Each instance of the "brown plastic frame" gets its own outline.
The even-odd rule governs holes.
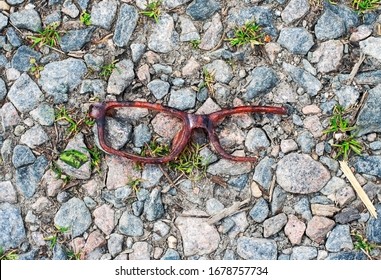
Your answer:
[[[201,128],[206,130],[211,143],[217,152],[225,159],[241,162],[255,162],[257,157],[245,157],[233,156],[225,152],[220,143],[214,128],[218,125],[218,121],[227,116],[235,114],[246,113],[266,113],[286,115],[288,110],[284,107],[264,106],[242,106],[229,109],[225,109],[209,114],[198,115],[181,111],[176,109],[146,102],[134,101],[111,101],[109,102],[97,103],[90,106],[89,116],[95,120],[98,128],[98,135],[99,143],[103,150],[107,153],[124,157],[137,162],[155,164],[166,163],[175,159],[186,146],[191,136],[193,128]],[[131,107],[144,108],[167,113],[176,117],[182,120],[184,125],[174,138],[172,145],[172,150],[169,155],[159,158],[138,156],[114,149],[106,144],[104,136],[105,130],[105,118],[109,110],[122,107]]]

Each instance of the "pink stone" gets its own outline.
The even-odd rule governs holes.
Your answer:
[[[217,104],[214,102],[212,98],[208,98],[197,111],[196,114],[208,114],[221,110],[221,107]]]
[[[74,238],[71,243],[71,246],[74,253],[77,254],[82,252],[85,245],[85,239],[82,237],[76,237],[78,238]],[[82,257],[81,259],[83,259]]]
[[[315,138],[318,138],[322,136],[323,134],[323,128],[321,124],[318,116],[314,115],[312,116],[310,116],[306,117],[303,123],[306,128],[312,133]]]
[[[152,121],[153,128],[155,132],[164,138],[169,139],[173,139],[177,132],[181,130],[182,126],[182,124],[181,120],[163,113],[158,113]]]
[[[135,242],[132,247],[133,252],[129,254],[129,260],[149,260],[151,255],[152,249],[152,245],[151,245],[147,242]]]
[[[321,113],[321,110],[317,105],[313,104],[312,105],[308,105],[302,108],[302,110],[303,114],[307,115],[312,114],[317,114]]]
[[[109,205],[105,204],[103,204],[103,205],[94,210],[93,214],[94,216],[94,222],[98,228],[102,230],[102,232],[106,234],[106,235],[110,235],[113,230],[115,226],[114,216],[115,212]]]
[[[350,36],[349,40],[352,42],[357,42],[365,39],[371,35],[372,31],[372,30],[371,26],[365,25],[359,25],[355,30]]]
[[[136,168],[134,162],[125,158],[111,155],[106,155],[106,161],[108,168],[108,174],[107,178],[106,185],[108,189],[115,189],[124,186],[126,186],[129,181],[133,178],[140,178],[141,176],[140,172]]]
[[[96,249],[106,244],[106,239],[105,239],[100,231],[97,230],[90,233],[82,252],[81,253],[81,254],[85,259],[87,255]]]
[[[44,174],[44,175],[41,182],[41,185],[46,188],[46,190],[47,196],[51,197],[56,196],[59,192],[64,183],[62,179],[58,179],[56,174],[50,169]]]
[[[200,64],[198,63],[194,57],[191,57],[183,68],[182,71],[182,75],[187,77],[192,76],[197,74],[200,68]]]
[[[100,194],[101,190],[104,186],[104,184],[101,180],[97,179],[90,179],[86,184],[82,185],[82,188],[84,188],[89,196],[94,197],[98,196]]]
[[[334,227],[335,223],[334,221],[325,217],[319,216],[315,216],[308,222],[306,230],[306,235],[312,240],[320,244],[322,244],[323,243],[328,232]]]
[[[348,186],[342,188],[336,192],[336,201],[340,207],[343,207],[347,205],[351,202],[356,199],[356,196],[352,187]]]
[[[290,241],[292,245],[296,245],[301,243],[303,235],[306,229],[306,225],[294,215],[292,215],[292,214],[288,216],[288,221],[284,229],[284,231],[286,235]]]
[[[151,79],[149,70],[149,66],[146,64],[145,64],[140,67],[139,68],[137,72],[137,76],[140,81],[145,85],[150,82]]]

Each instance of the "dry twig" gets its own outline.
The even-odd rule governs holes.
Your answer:
[[[229,207],[224,209],[220,212],[212,216],[208,219],[208,224],[212,225],[218,222],[224,218],[230,216],[234,214],[245,210],[245,208],[243,208],[246,204],[250,202],[250,199],[246,199],[246,200],[240,202],[236,202],[234,203]]]

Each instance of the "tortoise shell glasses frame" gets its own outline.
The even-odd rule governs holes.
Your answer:
[[[206,130],[210,141],[216,152],[223,158],[230,160],[241,162],[255,162],[257,157],[234,156],[227,153],[221,145],[216,132],[216,128],[220,122],[226,117],[237,114],[260,113],[287,115],[288,113],[286,107],[264,106],[241,106],[229,109],[223,109],[210,114],[201,114],[199,115],[185,112],[158,104],[136,101],[108,101],[110,102],[97,103],[90,105],[89,116],[94,119],[97,125],[99,143],[103,150],[107,153],[127,158],[134,161],[142,163],[157,164],[166,163],[175,159],[187,145],[193,130],[199,128]],[[114,149],[108,145],[105,140],[105,130],[106,118],[113,109],[120,108],[129,108],[127,107],[142,108],[168,114],[181,120],[183,125],[181,129],[175,136],[172,143],[172,150],[168,155],[161,157],[146,157],[128,153],[124,151]]]

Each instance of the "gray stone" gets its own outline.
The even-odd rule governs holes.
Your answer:
[[[39,252],[39,250],[35,249],[31,249],[29,252],[25,253],[19,255],[18,260],[36,260],[36,258]]]
[[[358,126],[357,135],[360,136],[372,132],[381,132],[381,112],[379,109],[381,105],[381,85],[379,85],[368,91],[369,94],[366,100],[364,105],[359,114],[357,120],[357,128]]]
[[[255,68],[252,72],[250,78],[252,79],[246,89],[246,93],[243,95],[244,99],[249,100],[258,97],[267,93],[276,86],[279,80],[274,70],[266,66],[260,66]]]
[[[168,248],[164,254],[160,259],[161,260],[180,260],[180,256],[178,252],[175,250],[171,248]]]
[[[381,141],[376,141],[371,143],[370,142],[369,147],[373,150],[380,150],[381,148]]]
[[[351,106],[352,105],[356,104],[357,101],[359,97],[359,93],[357,89],[354,88],[356,87],[350,86],[342,86],[340,89],[336,90],[334,90],[334,92],[338,99],[339,103],[342,107],[347,108]]]
[[[30,78],[28,74],[24,73],[19,77],[9,90],[7,97],[13,104],[21,113],[26,113],[32,110],[37,107],[40,101],[42,100],[43,96],[41,91],[34,81]]]
[[[53,255],[52,260],[67,260],[67,254],[65,249],[60,243],[56,243],[54,247],[53,248]]]
[[[339,16],[334,13],[330,10],[326,9],[322,16],[320,17],[315,26],[315,36],[316,36],[318,40],[324,40],[335,39],[340,37],[345,34],[346,29],[345,26],[344,20]]]
[[[88,93],[92,93],[94,97],[98,97],[101,101],[102,100],[105,98],[106,93],[105,89],[106,85],[106,82],[100,79],[85,79],[87,80],[83,80],[79,92],[82,94]]]
[[[49,164],[47,160],[44,156],[39,156],[33,164],[23,167],[16,169],[15,179],[17,188],[18,188],[23,196],[27,198],[31,198],[34,194],[46,169]]]
[[[28,130],[21,136],[20,141],[21,144],[24,144],[33,149],[49,141],[49,137],[42,127],[37,124]]]
[[[302,152],[307,154],[311,153],[312,150],[315,145],[315,141],[312,134],[310,132],[306,131],[304,131],[298,136],[296,142],[297,140],[298,145],[299,145]]]
[[[154,25],[152,32],[148,39],[148,46],[152,51],[160,53],[167,53],[177,48],[178,48],[179,34],[175,31],[173,18],[167,14],[163,14],[159,19],[158,23]]]
[[[301,197],[296,203],[294,207],[295,211],[302,216],[305,220],[309,220],[312,218],[312,214],[310,208],[310,203],[307,197]]]
[[[144,202],[142,201],[136,201],[132,203],[132,209],[133,213],[135,216],[139,216],[142,215],[144,208]]]
[[[292,139],[284,139],[286,140],[282,140],[281,143],[280,147],[282,152],[286,154],[287,153],[298,150],[298,146],[296,142]]]
[[[133,80],[135,76],[134,69],[133,61],[125,59],[115,64],[115,68],[110,76],[108,81],[107,92],[111,94],[119,95],[120,94],[130,85]]]
[[[373,217],[371,217],[367,223],[366,231],[366,235],[369,242],[373,242],[379,244],[381,244],[381,205],[380,203],[376,205],[377,215],[378,213],[378,218],[376,219]]]
[[[241,162],[239,163],[231,161],[225,159],[221,159],[218,161],[208,166],[207,171],[209,173],[213,175],[232,175],[230,176],[238,175],[250,172],[251,170],[251,164],[248,162]],[[243,153],[233,153],[233,155],[239,156],[243,156]]]
[[[14,26],[18,28],[25,29],[35,32],[37,32],[41,30],[41,20],[40,16],[37,11],[36,11],[32,9],[26,9],[16,12],[10,14],[10,20],[13,24]]]
[[[331,4],[327,2],[324,2],[324,6],[326,10],[329,10],[336,14],[338,17],[342,19],[346,32],[350,32],[352,27],[356,27],[360,24],[359,13],[350,7],[346,5],[341,4],[337,5],[335,4]]]
[[[358,210],[355,208],[345,208],[339,213],[334,216],[335,222],[341,224],[347,224],[353,221],[360,219],[361,217]]]
[[[72,18],[77,18],[80,12],[76,5],[74,4],[72,0],[65,0],[62,6],[62,12],[67,15],[71,17]]]
[[[145,201],[144,206],[144,213],[148,221],[154,221],[160,218],[164,215],[164,208],[161,197],[161,193],[159,188],[156,188],[152,190],[152,191],[149,198]]]
[[[33,163],[36,159],[36,158],[32,152],[27,146],[21,145],[16,145],[13,151],[12,160],[12,162],[15,168],[17,168]]]
[[[3,129],[6,130],[6,129],[17,125],[21,120],[21,119],[18,114],[16,108],[9,102],[8,102],[4,104],[0,110],[0,117],[2,124]]]
[[[205,20],[209,18],[221,8],[220,3],[214,0],[194,0],[187,8],[186,12],[189,15],[195,20],[201,21]]]
[[[243,174],[235,177],[231,177],[228,181],[228,184],[240,191],[244,189],[249,179],[249,178],[248,174]]]
[[[85,10],[87,9],[89,0],[79,0],[75,1],[77,2],[81,10]]]
[[[96,3],[92,6],[91,13],[91,24],[97,26],[101,27],[107,30],[110,30],[113,21],[116,14],[117,6],[118,2],[115,0],[103,0],[102,2]]]
[[[270,143],[266,134],[261,128],[253,127],[248,133],[244,143],[246,148],[251,152],[258,152],[270,146]]]
[[[227,19],[229,27],[235,27],[244,25],[246,22],[254,20],[257,24],[261,26],[263,31],[267,34],[273,37],[277,37],[278,32],[273,22],[274,21],[273,10],[267,7],[258,6],[254,6],[238,8],[233,8],[229,9],[229,13]]]
[[[230,82],[233,77],[233,73],[231,67],[223,60],[215,60],[211,63],[206,65],[205,67],[209,73],[214,73],[214,77],[217,82],[225,83],[226,84]]]
[[[81,199],[74,197],[62,205],[56,214],[54,218],[54,224],[63,227],[68,227],[72,237],[74,238],[79,236],[83,234],[90,226],[92,222],[91,214],[85,204]]]
[[[12,248],[18,248],[21,244],[26,238],[25,230],[23,221],[20,209],[16,206],[12,205],[8,203],[1,203],[0,206],[0,247],[5,251]]]
[[[152,137],[152,134],[149,127],[147,125],[143,124],[138,124],[140,125],[136,126],[133,132],[133,143],[135,147],[143,147],[145,144],[150,142]]]
[[[43,22],[45,26],[50,25],[56,23],[60,23],[61,21],[61,12],[57,10],[55,11],[54,11],[45,17],[44,22]]]
[[[84,55],[84,59],[87,66],[89,68],[92,70],[97,71],[101,71],[101,69],[104,63],[104,57],[95,55],[88,53]]]
[[[165,223],[161,221],[158,221],[154,223],[153,230],[154,233],[153,233],[152,237],[154,241],[159,241],[164,239],[169,232],[170,230],[170,226]]]
[[[381,61],[381,55],[379,51],[379,46],[381,43],[381,38],[375,37],[369,37],[369,38],[360,42],[360,48],[364,54],[371,56]]]
[[[161,99],[165,96],[166,96],[169,90],[170,86],[171,85],[167,82],[157,79],[154,80],[147,84],[147,87],[150,91],[155,97],[157,99]]]
[[[323,188],[330,178],[330,173],[322,164],[314,160],[308,155],[303,154],[291,153],[282,158],[279,162],[276,171],[277,181],[283,189],[289,192],[306,194],[316,192]]]
[[[184,110],[193,108],[195,106],[196,98],[196,93],[190,88],[182,88],[184,89],[176,90],[171,90],[170,94],[170,98],[168,104],[169,107],[172,107],[180,110]]]
[[[375,71],[370,71],[359,73],[354,79],[354,80],[357,84],[361,84],[361,85],[365,84],[366,85],[370,85],[375,86],[381,83],[381,70],[373,70]],[[346,79],[346,76],[342,78]]]
[[[212,19],[212,21],[210,27],[205,31],[204,36],[203,36],[199,45],[199,48],[203,50],[211,50],[215,48],[221,40],[221,36],[223,35],[223,25],[221,21],[221,17],[219,14],[215,14]]]
[[[85,154],[88,160],[82,165],[78,168],[73,167],[59,159],[58,159],[56,163],[57,165],[63,172],[71,177],[79,179],[89,179],[91,175],[91,159],[89,151],[86,148],[86,146],[84,142],[84,137],[82,133],[78,133],[70,140],[65,149],[65,151],[71,150],[75,150]]]
[[[281,14],[282,20],[287,24],[289,24],[301,18],[308,13],[308,12],[310,8],[309,1],[307,0],[291,0],[284,9]]]
[[[381,178],[381,156],[371,156],[366,155],[362,156],[358,156],[351,158],[350,162],[351,162],[357,173],[363,173],[376,176]]]
[[[12,181],[2,181],[4,182],[0,182],[0,203],[7,202],[12,204],[17,202],[17,195],[16,191],[11,182]]]
[[[143,235],[143,223],[141,219],[135,216],[130,214],[126,211],[124,211],[119,221],[119,231],[123,234],[129,236],[139,236]]]
[[[285,191],[281,188],[278,186],[277,185],[274,189],[272,198],[271,203],[271,209],[272,215],[275,215],[281,212],[286,200],[287,200],[287,195]]]
[[[115,44],[119,47],[125,47],[128,43],[133,32],[136,26],[138,19],[138,12],[136,8],[130,5],[122,4],[120,8],[117,20],[115,26],[115,30],[113,38]]]
[[[83,46],[91,40],[91,37],[95,29],[94,27],[88,27],[90,28],[75,30],[70,30],[68,31],[64,34],[59,42],[61,48],[64,52],[77,51],[81,50]]]
[[[332,177],[324,187],[319,191],[323,194],[327,196],[332,195],[330,194],[335,194],[338,190],[343,188],[347,186],[346,182],[342,178],[336,177]]]
[[[8,22],[8,17],[1,13],[0,14],[0,33],[3,29],[3,28],[7,26]]]
[[[142,174],[142,180],[141,186],[145,188],[150,188],[158,184],[160,180],[163,175],[163,173],[160,168],[156,165],[146,164],[144,167]]]
[[[310,246],[298,246],[293,248],[292,249],[292,253],[290,257],[291,260],[310,260],[315,259],[318,255],[318,253],[317,248]]]
[[[256,222],[258,223],[262,223],[268,216],[270,211],[269,208],[267,201],[263,198],[261,196],[252,208],[249,213],[250,217]]]
[[[171,66],[168,65],[160,64],[157,63],[153,65],[154,71],[155,69],[156,74],[166,74],[170,75],[171,74],[173,70]]]
[[[83,76],[86,74],[87,70],[86,65],[83,61],[78,59],[69,58],[64,60],[50,63],[45,66],[43,71],[41,71],[41,76],[38,82],[42,89],[46,92],[48,96],[52,96],[56,104],[67,102],[68,98],[68,93],[74,90],[82,81]]]
[[[130,49],[131,47],[131,53],[132,61],[135,63],[139,62],[144,53],[146,49],[146,46],[144,44],[134,43],[135,44],[131,44]]]
[[[315,96],[322,89],[322,85],[320,81],[315,77],[307,71],[303,69],[284,62],[282,66],[284,70],[288,72],[292,79],[299,85],[305,89],[307,93],[311,96]]]
[[[342,252],[338,253],[332,253],[325,259],[328,260],[366,260],[367,258],[367,256],[362,252]]]
[[[192,21],[192,20],[188,19],[190,18],[185,16],[180,16],[181,32],[180,37],[180,41],[185,42],[196,40],[200,40],[200,36],[197,30]]]
[[[350,233],[350,230],[349,225],[337,225],[331,232],[328,237],[325,245],[327,250],[331,252],[338,252],[342,250],[351,250],[353,249],[353,245]]]
[[[18,47],[22,45],[22,40],[17,33],[14,28],[10,27],[9,29],[8,27],[6,34],[8,42],[9,43],[14,47]]]
[[[269,191],[271,182],[273,177],[273,171],[272,166],[273,166],[275,162],[273,158],[265,157],[256,165],[255,170],[253,177],[253,180],[257,182],[263,188],[268,191]]]
[[[312,36],[305,28],[299,27],[292,27],[288,28],[282,28],[279,37],[277,41],[281,46],[285,48],[289,51],[294,54],[305,55],[311,48],[315,44]]]
[[[7,90],[4,80],[0,78],[0,101],[1,101],[5,98],[7,94]]]
[[[120,149],[130,140],[132,132],[132,127],[129,123],[112,118],[107,117],[106,119],[105,126],[105,137],[106,143],[116,150]]]
[[[182,5],[191,1],[192,0],[163,0],[162,3],[163,6],[169,9],[172,9]]]
[[[41,103],[38,107],[30,112],[31,117],[35,120],[38,121],[39,124],[45,126],[52,126],[54,122],[55,118],[54,108],[48,104],[46,103]]]
[[[310,62],[317,63],[317,70],[322,73],[326,73],[336,71],[340,65],[343,56],[344,46],[339,40],[330,40],[320,44],[318,48],[311,54]]]
[[[132,246],[132,251],[129,255],[129,260],[150,260],[150,257],[152,249],[152,245],[147,242],[143,242],[139,241],[140,242],[135,242]]]
[[[264,228],[263,236],[266,238],[271,236],[277,233],[285,226],[287,222],[287,218],[286,214],[282,213],[279,214],[268,219],[263,222],[263,230]]]
[[[123,235],[121,235],[117,233],[112,233],[109,238],[107,243],[107,247],[110,254],[114,257],[120,253],[122,251],[123,247],[123,242],[124,238]]]
[[[244,259],[255,260],[277,260],[277,245],[274,240],[257,238],[251,238],[243,236],[238,238],[237,243],[237,253],[240,257]]]
[[[224,209],[224,205],[218,200],[215,198],[211,198],[206,201],[206,212],[210,215],[214,215],[218,213]]]

